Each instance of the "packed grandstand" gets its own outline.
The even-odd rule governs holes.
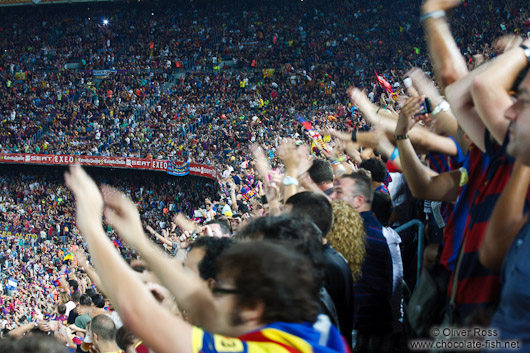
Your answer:
[[[0,0],[0,172],[0,352],[366,352],[530,350],[527,251],[530,169],[529,126],[530,9],[526,0],[507,0],[345,1],[246,1],[105,1],[83,2]]]

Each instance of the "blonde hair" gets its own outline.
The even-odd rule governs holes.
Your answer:
[[[354,281],[358,280],[361,276],[361,268],[366,253],[365,244],[366,236],[362,219],[358,212],[352,206],[341,200],[337,200],[332,202],[333,215],[334,219],[332,227],[327,237],[329,244],[345,257],[351,270]]]
[[[59,295],[61,304],[65,304],[69,302],[71,298],[69,293],[67,292],[62,291]]]

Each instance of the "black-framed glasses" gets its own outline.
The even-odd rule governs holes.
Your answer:
[[[214,286],[211,289],[212,293],[215,295],[235,294],[239,294],[240,292],[240,291],[234,288],[225,288]]]

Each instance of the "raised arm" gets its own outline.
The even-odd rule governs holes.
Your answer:
[[[107,292],[104,287],[104,285],[99,276],[95,270],[90,264],[84,252],[79,250],[75,253],[75,257],[78,263],[78,266],[83,269],[93,283],[99,290],[103,294],[108,297]]]
[[[156,237],[159,241],[167,245],[168,246],[172,247],[172,242],[168,239],[162,236],[154,230],[151,226],[147,225],[146,228],[150,233],[151,234]]]
[[[526,67],[528,61],[522,48],[518,46],[501,55],[492,61],[488,68],[475,77],[472,84],[471,94],[476,108],[484,124],[498,144],[502,145],[504,141],[508,127],[509,121],[504,118],[504,113],[512,104],[512,100],[508,93],[520,72]],[[526,39],[525,44],[530,47],[530,39]]]
[[[414,197],[421,199],[437,201],[456,201],[458,195],[460,178],[460,171],[458,170],[445,173],[432,177],[428,174],[416,153],[407,135],[408,132],[412,127],[420,118],[417,114],[421,111],[424,97],[419,96],[410,98],[402,109],[395,132],[397,145],[401,162],[401,167],[408,185]]]
[[[498,200],[490,219],[479,253],[479,260],[484,266],[493,270],[500,270],[503,260],[511,245],[513,240],[527,220],[529,216],[523,214],[524,206],[530,181],[530,167],[521,164],[516,161],[511,177]]]
[[[452,35],[446,16],[446,11],[459,5],[461,0],[427,0],[422,7],[422,16],[423,24],[425,29],[430,57],[433,62],[434,69],[437,79],[442,91],[449,85],[465,76],[468,72],[466,64],[456,43]]]
[[[194,323],[208,330],[215,331],[216,319],[213,297],[207,286],[198,276],[167,257],[157,246],[146,237],[141,226],[138,210],[133,203],[119,192],[105,185],[103,189],[106,208],[105,215],[107,222],[112,225],[128,244],[137,250],[146,263],[163,285],[171,292],[180,308],[186,311]]]
[[[491,62],[488,62],[471,71],[469,74],[447,87],[446,92],[446,97],[457,119],[458,123],[465,133],[471,140],[481,151],[485,152],[485,143],[484,139],[486,127],[476,109],[471,94],[471,89],[474,79],[488,68]]]
[[[453,140],[433,133],[421,126],[414,126],[409,132],[409,136],[414,148],[420,152],[424,152],[431,151],[454,156],[458,154],[458,150]],[[352,103],[359,107],[359,108],[370,122],[380,127],[393,139],[394,132],[397,124],[397,120],[380,116],[374,109],[375,106],[371,103],[366,95],[356,88],[348,89],[348,92]],[[360,143],[364,139],[373,139],[373,135],[367,135],[370,133],[358,133],[357,138]]]
[[[117,251],[106,235],[101,225],[103,202],[101,195],[96,185],[80,166],[71,166],[69,173],[65,174],[66,183],[76,198],[77,226],[86,239],[96,269],[100,275],[110,299],[126,325],[151,348],[160,353],[192,353],[192,327],[188,324],[173,315],[159,304]],[[141,225],[139,218],[135,223]],[[181,289],[186,292],[186,285]]]
[[[231,187],[230,194],[232,204],[231,206],[235,213],[239,210],[236,197],[236,185],[234,181],[232,179],[229,183],[230,187]]]
[[[435,118],[434,128],[436,134],[444,136],[450,136],[457,137],[458,123],[450,108],[450,107],[440,94],[432,80],[420,69],[413,69],[407,73],[418,93],[426,97],[430,98],[432,104],[433,110],[436,110],[436,115],[433,114]]]

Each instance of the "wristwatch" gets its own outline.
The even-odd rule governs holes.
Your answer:
[[[299,184],[298,178],[297,180],[296,178],[289,176],[285,176],[283,179],[283,184],[286,186],[294,185],[298,186]]]
[[[402,135],[397,134],[396,133],[395,138],[396,141],[401,140],[409,139],[409,135],[407,134],[400,134]]]

